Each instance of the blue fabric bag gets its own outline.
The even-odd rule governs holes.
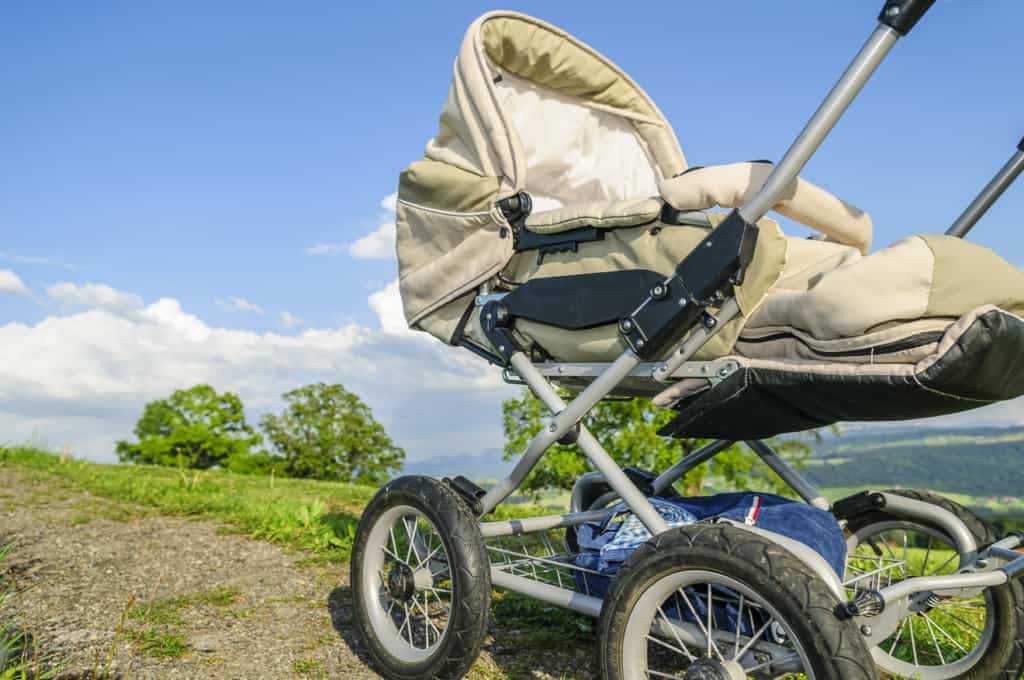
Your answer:
[[[728,519],[777,533],[802,543],[819,553],[841,577],[845,569],[846,545],[844,534],[836,519],[829,513],[809,505],[772,494],[738,492],[702,497],[650,498],[651,502],[670,526],[679,526],[707,520]],[[620,503],[615,513],[601,522],[589,523],[577,527],[577,540],[581,550],[575,560],[576,565],[599,573],[574,572],[579,591],[602,597],[606,593],[610,580],[633,551],[650,537],[649,532],[625,506]]]

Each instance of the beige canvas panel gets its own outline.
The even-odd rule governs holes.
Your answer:
[[[460,322],[469,307],[474,304],[476,295],[474,291],[445,304],[420,318],[415,324],[410,324],[415,328],[424,331],[449,344],[456,340],[454,336]]]
[[[776,289],[769,291],[761,305],[749,320],[748,329],[787,326],[803,330],[818,339],[827,340],[861,335],[882,324],[896,320],[912,320],[925,316],[931,291],[934,256],[922,238],[911,237],[846,265],[810,278],[808,290]],[[822,247],[822,253],[830,256],[836,252],[826,243],[807,241]]]
[[[441,162],[426,160],[412,162],[400,175],[399,188],[399,197],[404,202],[446,212],[467,213],[485,212],[490,210],[499,188],[499,180],[494,177],[480,176]]]
[[[494,85],[502,111],[513,127],[520,144],[526,169],[523,189],[531,195],[535,212],[583,203],[603,201],[608,202],[658,195],[658,174],[654,160],[632,121],[622,116],[620,111],[605,109],[585,100],[567,96],[513,76],[506,76]]]
[[[511,237],[494,211],[471,213],[447,213],[399,200],[397,206],[397,249],[400,272],[399,287],[406,319],[412,326],[425,315],[457,297],[461,296],[498,272],[511,256],[513,248]]]
[[[749,202],[771,174],[774,166],[768,163],[745,162],[693,169],[680,176],[664,180],[659,185],[661,194],[669,204],[679,210],[704,210],[715,207],[738,208]],[[815,229],[842,244],[852,246],[864,253],[868,252],[872,239],[872,221],[866,212],[841,200],[829,192],[801,178],[797,178],[786,190],[779,201],[772,209],[780,214]]]
[[[610,202],[602,201],[576,204],[562,208],[540,212],[535,212],[527,218],[526,225],[530,232],[542,234],[551,234],[587,226],[602,228],[612,228],[636,225],[654,221],[659,216],[663,204],[660,200],[653,198],[639,199]]]
[[[655,225],[616,229],[607,232],[603,241],[579,244],[578,253],[553,253],[546,256],[539,266],[535,252],[516,253],[502,276],[519,283],[534,278],[577,275],[610,271],[645,269],[668,276],[708,233],[707,229],[687,226]],[[624,348],[615,324],[578,331],[570,331],[520,319],[515,326],[526,347],[536,343],[561,361],[607,361],[615,358]],[[786,241],[774,220],[766,219],[759,223],[760,231],[754,258],[747,270],[744,283],[736,289],[736,297],[744,316],[756,309],[764,294],[777,280],[785,264]],[[697,360],[716,358],[729,353],[743,326],[744,319],[740,318],[728,323],[695,355]],[[724,218],[724,214],[710,214],[715,225]],[[647,291],[637,291],[638,305]]]
[[[647,142],[661,176],[669,177],[686,169],[686,163],[672,130],[654,103],[635,82],[615,65],[590,47],[558,28],[532,17],[511,12],[498,12],[483,16],[480,28],[481,46],[487,57],[497,66],[520,77],[560,93],[592,102],[606,107],[636,114],[647,120],[636,125],[638,132]]]
[[[896,352],[874,353],[873,349],[912,338],[921,334],[945,332],[955,319],[930,318],[896,324],[860,336],[830,340],[819,340],[800,330],[789,327],[764,327],[754,330],[747,328],[742,332],[733,349],[736,354],[747,358],[813,360],[827,360],[839,363],[914,363],[931,354],[936,348],[938,341],[920,345]]]
[[[927,315],[957,316],[973,308],[986,304],[991,304],[1013,314],[1020,316],[1024,315],[1024,271],[1015,267],[991,250],[977,244],[954,237],[938,235],[923,235],[922,239],[934,254],[934,280],[927,306]]]

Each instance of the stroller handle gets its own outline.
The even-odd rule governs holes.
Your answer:
[[[877,20],[896,31],[902,36],[906,36],[932,6],[935,0],[887,0]]]

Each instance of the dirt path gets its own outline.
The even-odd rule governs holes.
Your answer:
[[[61,679],[93,678],[104,669],[112,652],[111,676],[130,678],[376,678],[359,658],[351,630],[347,567],[311,564],[307,555],[225,532],[215,523],[154,515],[145,509],[99,498],[61,485],[32,481],[12,468],[0,468],[0,543],[14,542],[15,552],[0,564],[0,583],[12,580],[20,586],[33,585],[16,602],[26,628],[35,638],[38,648],[61,663]],[[471,678],[588,678],[593,645],[570,645],[558,654],[539,657],[514,642],[524,633],[497,624]]]

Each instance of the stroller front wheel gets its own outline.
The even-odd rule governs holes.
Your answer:
[[[491,593],[489,566],[478,523],[460,498],[444,484],[429,477],[409,476],[393,480],[383,487],[368,504],[358,527],[352,552],[351,577],[355,618],[375,670],[391,680],[411,680],[415,678],[461,678],[478,656],[486,632]]]
[[[614,579],[601,613],[601,666],[605,680],[645,680],[652,678],[739,680],[749,677],[776,678],[799,672],[811,680],[872,680],[877,678],[869,651],[853,620],[842,620],[834,614],[840,602],[820,577],[783,548],[758,535],[728,524],[684,526],[659,535],[636,550]]]
[[[929,680],[989,680],[1000,678],[1017,680],[1024,671],[1024,591],[1016,581],[964,597],[931,597],[905,619],[891,636],[880,643],[874,654],[877,665],[891,675]],[[939,525],[901,518],[880,509],[848,519],[848,549],[846,582],[849,588],[874,588],[908,578],[956,573],[960,567],[960,556],[953,541]],[[973,535],[978,545],[986,545],[996,540],[996,535],[985,521],[967,508],[933,493],[907,490],[890,490],[885,493],[904,496],[940,507],[956,516]]]

